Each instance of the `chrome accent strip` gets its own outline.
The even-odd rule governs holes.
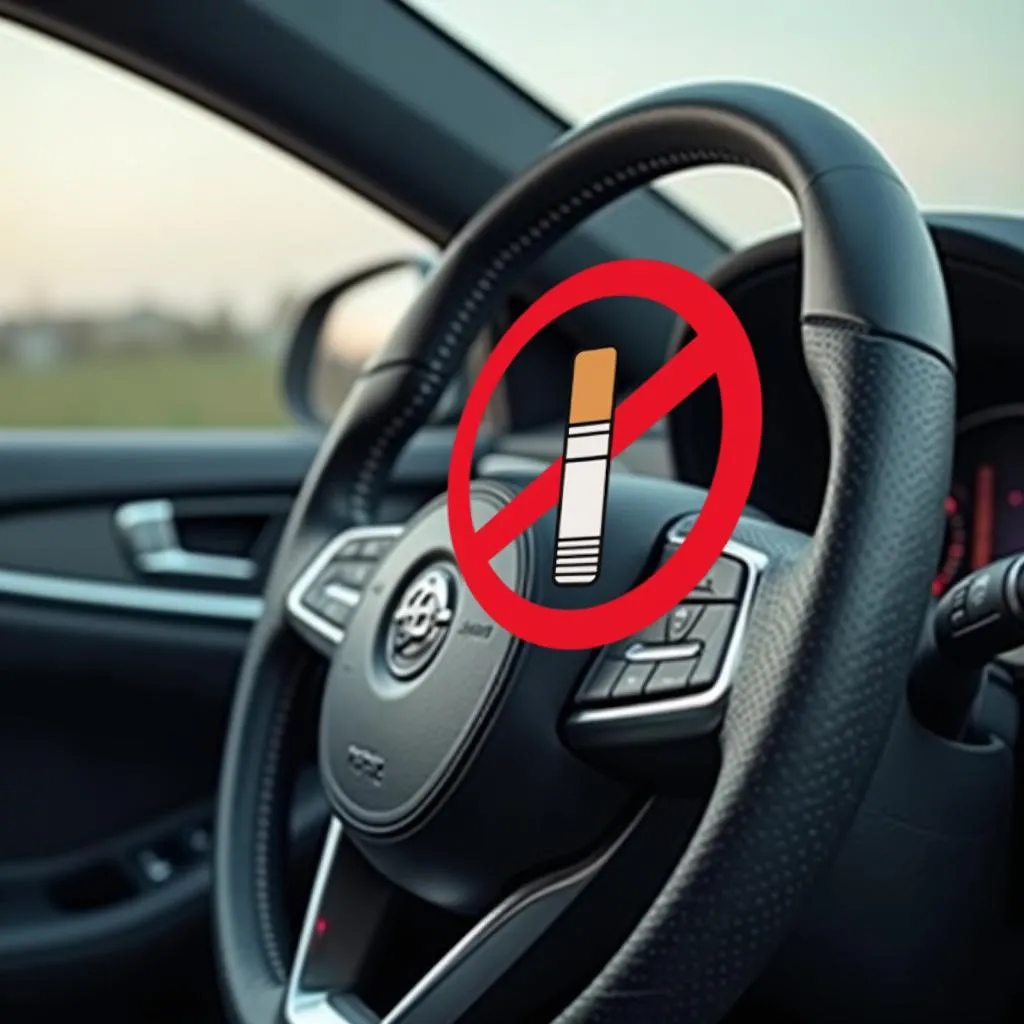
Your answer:
[[[188,576],[216,581],[247,581],[255,579],[258,573],[258,565],[254,560],[240,557],[198,553],[179,549],[139,553],[136,558],[137,569],[147,574]]]
[[[263,598],[150,587],[0,569],[0,597],[7,596],[27,598],[55,603],[204,619],[255,622],[263,613]]]
[[[344,630],[318,615],[303,603],[303,597],[322,572],[342,547],[353,541],[381,538],[396,538],[404,532],[405,526],[398,523],[349,528],[330,540],[302,573],[290,589],[286,601],[287,611],[299,622],[333,645],[341,644],[345,634]],[[337,583],[331,585],[332,596],[354,607],[361,597],[360,591]]]
[[[747,578],[729,645],[717,679],[711,687],[703,691],[664,699],[575,711],[569,718],[570,723],[581,726],[599,722],[626,722],[649,719],[653,717],[712,706],[725,697],[731,685],[733,673],[740,657],[758,580],[768,563],[767,555],[731,539],[725,546],[722,553],[743,562],[747,569]],[[669,543],[681,544],[686,534],[676,530],[670,532]]]
[[[624,656],[627,661],[638,663],[687,660],[697,657],[701,651],[701,644],[695,641],[677,644],[657,646],[646,646],[639,643],[627,649]]]

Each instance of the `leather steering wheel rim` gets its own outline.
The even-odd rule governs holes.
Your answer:
[[[736,535],[777,559],[756,600],[765,613],[752,629],[721,735],[722,768],[707,808],[687,851],[626,943],[558,1019],[560,1024],[717,1020],[762,969],[851,824],[895,715],[914,653],[941,541],[943,500],[950,476],[955,402],[953,342],[942,276],[932,243],[912,197],[884,156],[861,134],[830,111],[796,94],[763,86],[729,83],[667,89],[630,102],[572,133],[491,201],[453,240],[423,293],[383,353],[362,374],[322,446],[292,511],[267,588],[266,610],[253,635],[238,681],[222,768],[214,865],[214,908],[218,957],[227,1003],[242,1024],[266,1024],[279,1018],[288,974],[288,942],[283,898],[288,744],[296,702],[302,700],[300,647],[290,640],[283,612],[286,592],[333,525],[372,522],[391,467],[408,438],[423,424],[499,297],[529,261],[607,203],[663,174],[701,165],[728,163],[764,171],[788,188],[800,207],[804,237],[802,333],[806,364],[827,411],[832,465],[820,523],[809,542],[763,523],[743,522]]]

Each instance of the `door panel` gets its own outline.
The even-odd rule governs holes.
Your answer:
[[[288,510],[320,439],[309,433],[69,434],[54,432],[9,437],[0,446],[0,679],[3,691],[0,737],[0,1010],[5,1020],[36,1020],[34,1005],[44,992],[79,1001],[93,991],[108,999],[114,985],[164,996],[173,976],[170,965],[184,958],[187,978],[205,977],[211,961],[205,927],[209,882],[209,833],[221,748],[234,682],[250,628],[260,612],[263,582]],[[399,522],[445,486],[452,431],[427,430],[409,446],[396,472],[381,518]],[[313,771],[302,782],[295,812],[296,835],[315,842],[324,811]],[[222,573],[244,561],[252,571]],[[3,1013],[4,1000],[18,1000],[17,1006]]]

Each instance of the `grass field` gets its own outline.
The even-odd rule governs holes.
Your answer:
[[[243,354],[164,353],[97,357],[86,362],[59,364],[45,369],[29,370],[8,365],[0,367],[0,428],[129,428],[275,427],[291,422],[280,392],[280,367],[276,360]]]

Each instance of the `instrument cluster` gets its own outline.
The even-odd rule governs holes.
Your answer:
[[[933,593],[938,597],[965,575],[1004,556],[1024,550],[1024,404],[993,407],[965,418],[959,426],[952,490],[945,503],[946,527],[943,555],[933,583]]]

